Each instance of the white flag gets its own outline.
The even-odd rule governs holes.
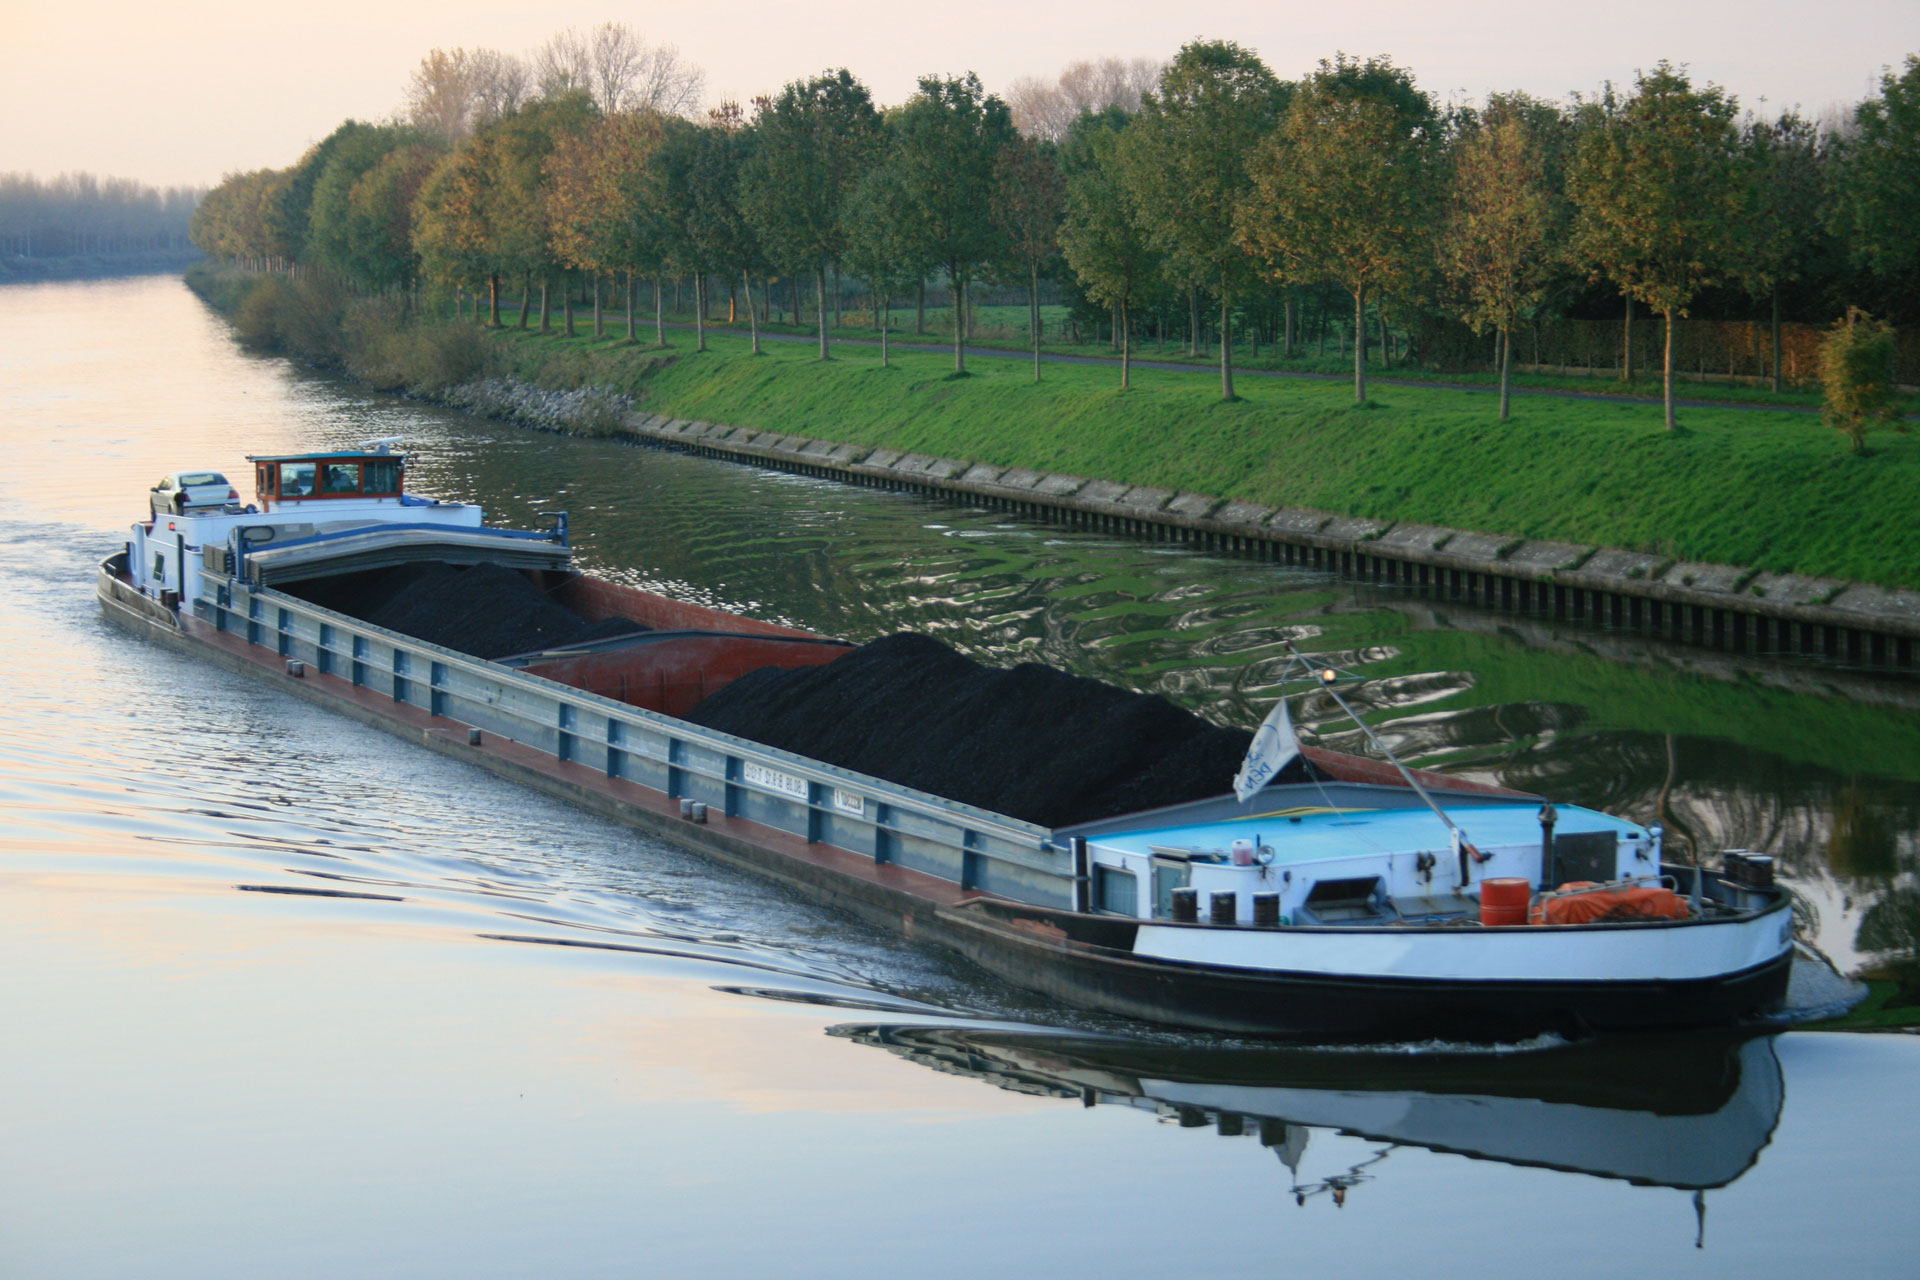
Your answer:
[[[1234,780],[1234,790],[1238,800],[1244,803],[1272,781],[1298,754],[1298,745],[1285,699],[1281,698],[1257,730],[1240,770]]]

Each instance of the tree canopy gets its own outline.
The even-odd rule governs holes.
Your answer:
[[[1143,96],[1140,113],[1123,135],[1120,169],[1149,240],[1168,255],[1171,270],[1181,281],[1214,289],[1220,310],[1222,399],[1233,399],[1231,317],[1233,296],[1249,277],[1251,264],[1234,236],[1236,214],[1255,184],[1248,167],[1261,141],[1273,130],[1291,96],[1292,87],[1277,80],[1257,55],[1229,41],[1197,41],[1182,48],[1161,76],[1154,91]]]
[[[1667,327],[1664,397],[1667,426],[1675,426],[1672,398],[1672,325],[1702,289],[1735,278],[1742,264],[1738,246],[1753,206],[1754,192],[1736,128],[1736,101],[1715,84],[1696,89],[1683,71],[1664,62],[1638,77],[1634,94],[1622,103],[1603,102],[1579,140],[1568,186],[1576,208],[1571,246],[1577,260],[1665,318]]]
[[[1295,95],[1277,133],[1255,150],[1250,191],[1236,207],[1237,242],[1257,258],[1275,281],[1327,279],[1337,283],[1353,297],[1356,339],[1364,333],[1364,306],[1370,290],[1393,287],[1412,276],[1430,243],[1435,194],[1433,178],[1438,149],[1437,114],[1427,96],[1415,88],[1410,74],[1379,58],[1360,63],[1343,56],[1321,65]],[[1355,341],[1354,391],[1357,404],[1366,400],[1364,341]]]

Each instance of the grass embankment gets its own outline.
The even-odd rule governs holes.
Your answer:
[[[1510,384],[1517,390],[1571,391],[1578,394],[1659,400],[1664,392],[1659,367],[1641,365],[1634,380],[1622,382],[1615,367],[1527,373],[1516,366]],[[1788,387],[1776,394],[1762,383],[1698,377],[1687,369],[1676,370],[1676,397],[1681,400],[1810,408],[1818,408],[1822,397],[1816,386]],[[1283,358],[1271,342],[1256,355],[1245,340],[1237,343],[1233,361],[1236,372],[1310,374],[1350,381],[1353,362],[1351,350],[1299,341],[1294,356]],[[995,349],[1020,357],[1030,352],[1030,328],[1025,306],[979,306],[969,349]],[[1042,306],[1043,351],[1046,356],[1117,360],[1117,349],[1106,337],[1071,341],[1066,306]],[[1497,388],[1497,373],[1477,370],[1434,371],[1399,361],[1383,366],[1374,347],[1368,362],[1368,379]],[[924,332],[916,333],[913,307],[892,308],[889,342],[900,346],[952,350],[951,312],[941,308],[926,312]],[[1219,353],[1215,345],[1188,356],[1182,340],[1156,341],[1151,332],[1135,334],[1132,356],[1138,362],[1180,364],[1201,372],[1218,369]],[[868,311],[846,311],[830,332],[837,341],[878,342],[879,334]],[[812,321],[796,326],[777,318],[760,326],[762,335],[816,339]],[[695,319],[692,311],[667,311],[667,324],[691,328]],[[650,342],[654,316],[643,307],[639,331]],[[747,321],[717,323],[716,331],[746,333]],[[1920,395],[1904,397],[1904,412],[1920,412]],[[517,324],[517,304],[503,306],[504,323]],[[607,322],[624,330],[624,312],[608,311]]]
[[[1134,388],[1123,393],[1110,366],[1048,365],[1040,383],[1017,361],[973,360],[967,378],[952,377],[950,355],[898,349],[885,369],[875,349],[843,344],[825,364],[805,344],[771,343],[755,358],[743,336],[713,334],[708,352],[695,352],[690,334],[672,334],[674,360],[618,339],[563,338],[507,329],[494,336],[513,371],[534,381],[602,381],[639,396],[648,411],[842,441],[1113,479],[1337,513],[1646,550],[1663,556],[1920,587],[1920,440],[1877,435],[1872,455],[1857,458],[1812,416],[1714,407],[1688,410],[1680,433],[1663,432],[1658,412],[1636,404],[1544,398],[1517,399],[1512,420],[1499,424],[1492,395],[1474,391],[1375,386],[1368,406],[1356,407],[1346,384],[1251,378],[1238,384],[1242,399],[1225,404],[1189,373],[1136,370]]]

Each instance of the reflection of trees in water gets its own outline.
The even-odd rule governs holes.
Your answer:
[[[1773,852],[1786,873],[1808,875],[1826,869],[1856,882],[1883,883],[1903,870],[1916,870],[1915,835],[1920,832],[1920,790],[1907,785],[1811,768],[1725,742],[1621,733],[1603,733],[1545,742],[1515,759],[1499,775],[1506,784],[1648,821],[1663,820],[1671,832],[1706,855],[1731,847]]]
[[[1920,888],[1900,887],[1893,890],[1866,910],[1862,918],[1858,934],[1858,944],[1862,950],[1912,957],[1920,953]]]

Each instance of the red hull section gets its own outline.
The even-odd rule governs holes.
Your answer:
[[[591,622],[619,616],[652,627],[654,634],[623,647],[558,657],[525,665],[525,672],[637,707],[680,718],[708,696],[751,671],[764,667],[793,668],[820,665],[842,657],[853,646],[792,628],[671,599],[578,574],[535,576],[553,600]]]
[[[579,574],[534,573],[535,580],[557,602],[591,622],[617,616],[631,619],[654,629],[666,631],[708,630],[792,638],[820,639],[809,632],[714,609],[683,602]]]
[[[851,646],[821,640],[755,636],[669,633],[619,650],[554,659],[525,666],[525,672],[644,709],[682,718],[705,698],[749,672],[764,667],[793,668],[820,665],[845,655]]]

